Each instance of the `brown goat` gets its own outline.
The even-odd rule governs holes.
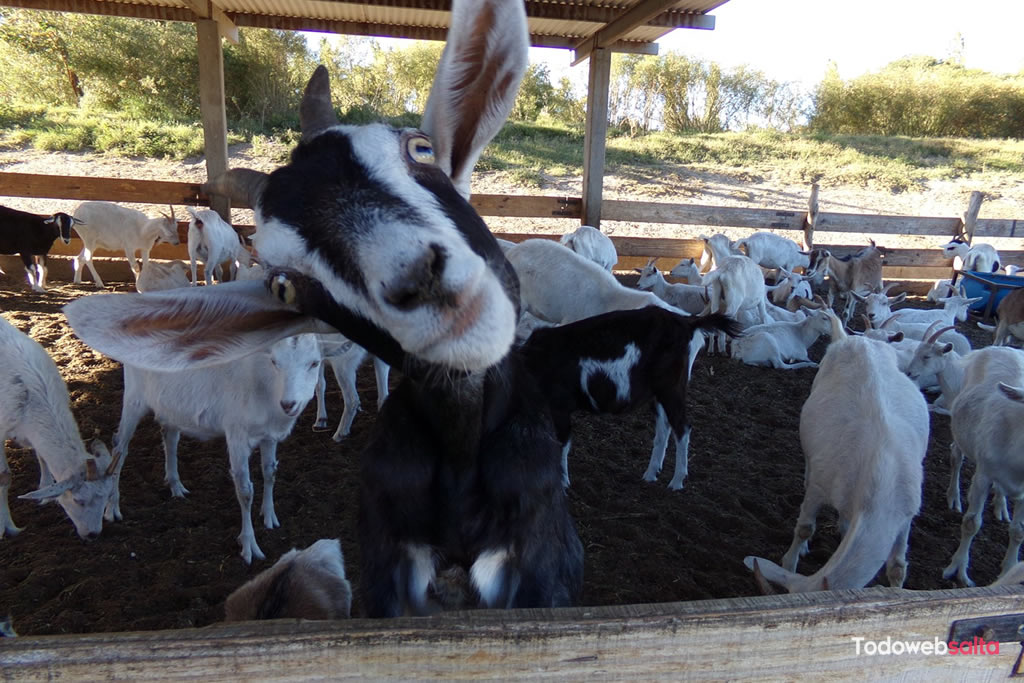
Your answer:
[[[285,618],[296,618],[316,620],[349,618],[352,592],[345,574],[340,542],[336,539],[322,539],[301,551],[293,549],[284,555],[269,569],[265,570],[236,590],[227,599],[225,605],[225,621],[240,621]]]
[[[811,253],[808,274],[809,278],[819,271],[830,275],[830,294],[839,294],[845,301],[841,317],[845,325],[852,316],[856,301],[851,293],[866,294],[882,291],[882,270],[884,253],[872,239],[870,246],[852,255],[842,258],[837,258],[824,248],[815,249]]]

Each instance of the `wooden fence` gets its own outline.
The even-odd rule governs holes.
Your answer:
[[[918,592],[886,588],[645,605],[448,613],[433,617],[323,622],[285,620],[152,632],[0,639],[0,671],[6,680],[159,680],[182,678],[204,681],[382,679],[607,679],[792,680],[799,677],[815,680],[1003,680],[1020,665],[1024,624],[1021,586]],[[976,636],[989,642],[986,654],[911,654],[904,649],[954,641],[975,643]],[[876,654],[885,643],[899,654]]]
[[[923,217],[817,212],[817,188],[811,192],[808,210],[785,210],[610,200],[603,201],[603,220],[674,224],[712,228],[796,231],[830,243],[828,248],[840,256],[866,246],[862,235],[873,235],[884,246],[886,236],[912,235],[933,238],[936,244],[966,232],[980,238],[1024,238],[1024,219],[992,219],[976,218],[980,209],[980,192],[963,217]],[[79,200],[102,199],[111,201],[195,206],[209,203],[197,184],[181,182],[0,173],[0,196]],[[474,195],[470,201],[482,216],[581,219],[582,201],[576,197]],[[699,256],[703,243],[692,238],[611,237],[621,257],[620,268],[634,267],[648,257],[667,259],[659,266],[670,267],[668,260]],[[938,248],[895,248],[887,248],[885,277],[891,279],[947,277],[951,265]],[[184,258],[185,248],[157,245],[153,258]],[[54,255],[75,255],[82,249],[76,238],[71,245],[54,244]],[[1024,264],[1024,250],[1001,250],[1004,262]],[[498,233],[499,237],[516,241],[539,235]],[[251,226],[239,226],[239,231],[251,230]]]

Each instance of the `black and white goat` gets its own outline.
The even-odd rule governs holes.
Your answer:
[[[527,366],[537,379],[551,407],[557,437],[562,446],[562,473],[564,486],[569,484],[567,457],[571,442],[571,413],[580,409],[596,413],[622,413],[647,404],[653,397],[657,416],[654,445],[644,480],[655,481],[663,463],[670,435],[675,444],[676,456],[675,472],[668,488],[681,489],[688,470],[688,449],[691,429],[685,410],[686,389],[694,358],[703,342],[691,343],[696,331],[721,332],[734,336],[739,328],[733,320],[721,314],[690,318],[652,305],[644,308],[609,312],[562,326],[536,329],[521,349]]]
[[[73,224],[82,224],[83,222],[61,211],[48,216],[35,214],[0,206],[0,254],[19,254],[24,264],[29,284],[34,291],[45,291],[47,270],[45,257],[58,237],[67,245],[71,240],[71,229]]]
[[[403,378],[382,409],[363,458],[359,530],[366,611],[372,618],[430,611],[428,595],[440,559],[466,567],[479,604],[491,607],[548,607],[574,604],[582,587],[583,552],[561,484],[558,445],[547,406],[534,379],[510,351],[516,328],[518,296],[516,276],[491,232],[467,201],[470,174],[483,147],[498,131],[513,102],[527,62],[528,36],[524,3],[501,0],[453,0],[448,38],[420,130],[397,130],[382,124],[339,126],[332,107],[326,68],[316,69],[299,108],[303,135],[288,164],[270,174],[236,169],[204,188],[254,206],[257,229],[252,242],[269,271],[270,297],[262,284],[244,281],[168,293],[98,295],[79,299],[64,309],[77,333],[91,346],[130,363],[166,369],[216,364],[298,332],[334,328],[402,372]]]

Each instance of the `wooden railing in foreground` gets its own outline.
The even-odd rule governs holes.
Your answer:
[[[745,208],[612,200],[603,201],[603,220],[677,224],[712,228],[735,227],[756,230],[779,230],[811,232],[819,238],[824,234],[857,234],[856,244],[830,244],[830,249],[839,256],[866,246],[862,234],[877,235],[880,244],[885,244],[885,235],[913,235],[943,238],[960,235],[966,230],[981,238],[1024,237],[1024,219],[968,219],[970,226],[960,217],[922,217],[816,212],[817,192],[813,190],[810,211]],[[0,172],[0,196],[85,200],[102,199],[109,201],[180,205],[208,204],[198,184],[180,182],[58,176]],[[474,195],[470,201],[482,216],[580,219],[582,206],[580,198],[570,197],[488,195]],[[642,258],[655,257],[669,259],[693,257],[700,253],[701,243],[696,239],[613,237],[616,247],[626,260],[621,264],[629,268]],[[888,248],[886,257],[887,277],[932,277],[950,269],[950,263],[937,249]],[[169,249],[165,247],[154,252],[154,258],[183,258],[184,248]],[[1024,264],[1024,251],[1003,251],[1005,262]],[[55,254],[77,254],[81,245],[74,242],[71,246],[55,245]],[[502,233],[498,236],[515,241],[538,235]],[[977,205],[972,207],[975,217],[980,207],[980,192]],[[237,226],[243,233],[252,226]]]
[[[170,631],[17,638],[0,641],[0,665],[5,677],[20,681],[129,679],[136,681],[175,678],[217,680],[410,679],[553,678],[574,680],[648,678],[720,680],[868,679],[935,680],[976,677],[980,680],[1009,676],[1021,651],[1017,629],[1022,621],[995,617],[1020,612],[1022,587],[1010,587],[918,592],[884,588],[646,605],[449,613],[434,617],[330,622],[276,621]],[[899,649],[949,641],[954,621],[979,619],[956,632],[958,642],[981,636],[998,644],[998,654],[865,654],[881,643]]]

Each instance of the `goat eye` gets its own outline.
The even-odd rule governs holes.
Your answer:
[[[435,162],[435,157],[432,145],[429,139],[423,136],[417,136],[408,139],[407,143],[407,153],[410,159],[416,163],[433,165]]]

